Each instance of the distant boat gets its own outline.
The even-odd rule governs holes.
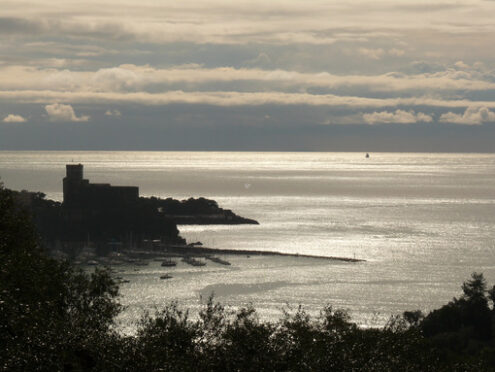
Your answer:
[[[170,279],[173,277],[169,274],[165,274],[165,275],[160,276],[160,279]]]
[[[182,261],[183,261],[188,264],[194,266],[205,266],[206,264],[206,263],[195,259],[192,257],[191,257],[185,256],[187,257],[183,257]]]
[[[365,157],[368,158],[370,157],[369,153],[366,153]]]
[[[162,267],[169,267],[176,266],[176,262],[170,259],[165,259],[161,264]]]
[[[218,257],[210,256],[209,256],[205,258],[209,259],[211,259],[210,260],[219,264],[226,265],[228,266],[232,264],[231,263]]]

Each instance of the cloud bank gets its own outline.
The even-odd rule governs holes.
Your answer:
[[[290,127],[310,143],[322,142],[315,127],[339,127],[347,136],[360,139],[381,128],[392,133],[397,128],[409,132],[420,144],[428,142],[427,130],[476,132],[494,127],[495,97],[495,57],[493,50],[495,2],[482,0],[390,1],[351,0],[347,2],[312,0],[235,1],[221,0],[158,2],[154,0],[63,1],[49,0],[4,0],[0,14],[0,111],[4,113],[3,122],[27,122],[22,125],[0,125],[0,135],[13,144],[19,137],[34,146],[36,139],[25,128],[45,128],[51,137],[62,136],[75,128],[88,131],[88,138],[99,138],[99,131],[109,131],[117,124],[133,133],[124,143],[132,143],[137,133],[175,126],[188,133],[187,139],[192,143],[203,141],[198,128],[207,128],[226,141],[237,134],[225,128],[258,127],[258,134],[239,136],[241,146],[248,137],[253,147],[268,132],[280,134]],[[70,126],[53,125],[49,122],[88,122],[88,125]],[[472,143],[473,150],[486,137],[480,135]],[[450,132],[445,132],[441,140],[449,142]],[[352,129],[343,129],[341,124],[355,124]]]

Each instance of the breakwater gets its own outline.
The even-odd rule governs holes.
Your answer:
[[[356,258],[314,255],[291,253],[285,253],[273,251],[247,250],[223,249],[205,247],[201,246],[181,245],[170,245],[163,251],[126,251],[125,253],[131,256],[137,256],[141,258],[149,258],[157,256],[170,255],[175,255],[182,256],[186,255],[193,256],[206,256],[214,254],[225,255],[263,256],[281,256],[290,257],[313,258],[332,261],[353,262],[365,262],[366,260]]]

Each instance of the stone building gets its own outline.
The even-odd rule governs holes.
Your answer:
[[[139,188],[134,186],[113,186],[109,184],[101,184],[91,183],[83,177],[83,164],[68,164],[66,167],[66,176],[63,180],[63,201],[64,207],[71,208],[118,208],[136,203],[139,199]]]

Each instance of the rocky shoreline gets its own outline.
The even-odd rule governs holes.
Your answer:
[[[224,211],[224,212],[218,214],[200,215],[183,216],[173,215],[166,215],[164,216],[171,219],[178,225],[235,225],[246,224],[259,225],[259,222],[253,219],[245,218],[237,215],[232,212],[228,211],[229,212]]]

